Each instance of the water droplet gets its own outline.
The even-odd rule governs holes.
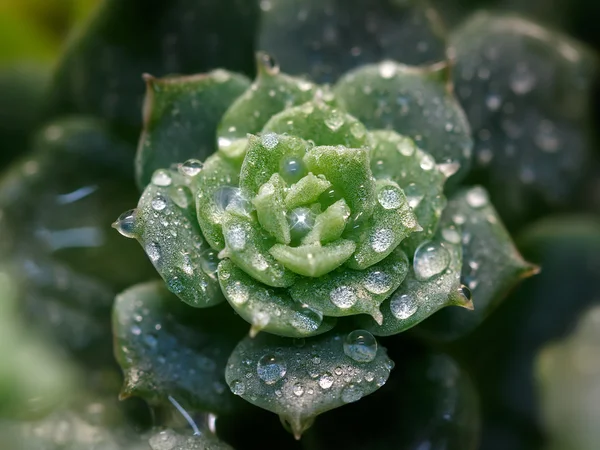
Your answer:
[[[396,73],[396,66],[394,62],[390,61],[383,61],[379,66],[379,72],[381,77],[385,79],[390,79],[394,77]]]
[[[483,207],[487,205],[489,201],[487,193],[483,188],[479,187],[474,187],[467,192],[466,196],[466,200],[469,205],[473,208],[478,209]]]
[[[295,311],[292,317],[291,321],[291,325],[298,330],[302,332],[311,333],[317,330],[321,324],[323,320],[323,316],[320,312],[309,307],[303,304],[298,311]]]
[[[403,156],[407,156],[408,157],[413,155],[415,150],[415,148],[413,144],[410,140],[406,139],[403,139],[402,141],[397,144],[397,149]]]
[[[162,211],[167,205],[166,199],[161,195],[159,194],[152,199],[151,204],[152,208],[156,211]]]
[[[225,137],[219,137],[218,140],[218,147],[221,149],[225,149],[231,146],[232,142],[234,142],[230,139]]]
[[[178,437],[173,430],[164,430],[153,436],[149,440],[149,444],[152,450],[171,450],[177,447],[180,443]]]
[[[351,126],[350,130],[351,134],[357,139],[361,139],[365,136],[366,132],[366,128],[360,123],[355,123]]]
[[[422,158],[420,162],[420,166],[422,170],[428,171],[434,168],[435,164],[435,161],[431,155],[425,154]]]
[[[267,74],[272,75],[276,75],[280,72],[280,68],[277,62],[274,57],[266,53],[262,52],[259,55],[258,59],[260,66]],[[266,0],[261,0],[261,6],[268,4],[270,10],[270,2]],[[264,12],[265,11],[269,10],[263,8]]]
[[[319,202],[324,210],[325,209],[330,206],[334,203],[342,198],[342,195],[333,187],[331,187],[322,194],[319,198]]]
[[[248,214],[251,209],[251,204],[243,195],[240,189],[232,186],[223,186],[215,191],[213,198],[217,208],[222,211],[229,210],[233,210],[243,214]]]
[[[227,242],[229,248],[234,251],[243,251],[246,246],[246,232],[243,226],[239,224],[234,224],[226,233],[225,235]]]
[[[240,281],[236,281],[226,286],[226,291],[228,299],[237,305],[241,305],[248,301],[249,295],[247,288]]]
[[[458,293],[467,301],[473,300],[472,299],[472,294],[470,289],[465,285],[461,285],[458,289]]]
[[[343,372],[342,368],[338,366],[338,367],[335,368],[334,371],[336,375],[341,376]]]
[[[154,185],[161,187],[167,187],[171,185],[172,181],[172,179],[170,175],[164,169],[160,169],[160,170],[155,171],[153,175],[151,180]]]
[[[266,148],[270,150],[274,149],[278,144],[279,140],[276,134],[272,133],[269,133],[262,136],[262,145]]]
[[[523,95],[528,93],[534,88],[536,83],[536,79],[535,74],[531,72],[527,66],[521,63],[519,64],[511,75],[510,80],[510,84],[511,88],[515,94],[519,95]]]
[[[378,200],[382,207],[388,210],[392,209],[396,209],[400,207],[402,203],[402,197],[400,193],[396,188],[392,187],[388,187],[381,190],[378,195]]]
[[[185,288],[183,282],[176,276],[167,281],[167,288],[172,292],[176,294],[180,294]]]
[[[376,270],[367,275],[364,281],[364,287],[370,292],[374,294],[383,294],[389,291],[392,285],[392,281],[390,276],[384,272]]]
[[[191,177],[195,177],[201,172],[203,168],[203,164],[200,160],[194,159],[190,159],[179,165],[178,169],[181,174],[185,176]]]
[[[291,183],[297,182],[299,180],[306,174],[306,169],[303,162],[302,158],[298,157],[292,157],[283,160],[281,164],[281,173],[285,180]]]
[[[161,250],[160,245],[156,242],[150,242],[150,243],[146,245],[145,250],[151,261],[155,263],[160,259],[161,255]]]
[[[233,394],[241,396],[245,393],[246,388],[245,384],[242,381],[236,380],[232,382],[231,386],[231,390]]]
[[[364,377],[365,381],[370,382],[372,382],[374,380],[375,376],[373,372],[367,372]]]
[[[183,186],[177,186],[170,195],[175,204],[181,208],[186,209],[192,204],[193,200],[191,192],[187,187]]]
[[[334,131],[334,132],[338,130],[343,126],[344,122],[344,116],[340,112],[336,110],[332,110],[330,115],[329,117],[325,119],[325,124],[330,130]]]
[[[430,241],[422,244],[417,248],[414,255],[413,264],[414,272],[417,279],[421,281],[426,281],[442,273],[447,268],[450,263],[451,258],[449,252],[444,246],[437,242]]]
[[[213,276],[217,271],[219,260],[217,252],[211,249],[212,250],[207,250],[202,253],[200,262],[202,270],[209,276]]]
[[[392,230],[386,229],[384,228],[375,230],[371,236],[371,246],[374,251],[378,253],[382,253],[388,251],[394,242],[394,234]]]
[[[358,298],[353,288],[348,286],[340,286],[333,289],[330,294],[330,299],[333,304],[338,307],[342,309],[346,309],[350,308],[357,302]]]
[[[394,295],[390,302],[390,310],[395,318],[402,320],[407,319],[417,312],[418,308],[418,305],[412,296],[406,294],[401,295]]]
[[[272,355],[265,355],[257,362],[257,371],[258,377],[268,385],[271,385],[282,379],[285,375],[287,370],[285,363],[276,356]]]
[[[371,362],[375,359],[377,351],[377,342],[371,333],[365,330],[355,330],[348,334],[344,342],[343,347],[345,354],[355,361],[363,363]]]
[[[296,383],[293,387],[293,394],[299,397],[303,395],[304,393],[304,386],[300,383]]]
[[[296,244],[313,229],[315,221],[316,215],[311,209],[305,207],[301,207],[295,209],[288,213],[287,217],[290,228],[290,232],[292,240],[292,244]]]
[[[321,375],[318,382],[320,387],[323,389],[330,389],[334,382],[334,378],[332,374],[328,372],[325,372],[325,373]]]
[[[141,333],[141,328],[137,325],[133,325],[130,330],[131,330],[131,333],[137,336],[139,336]]]
[[[409,206],[413,209],[417,208],[420,203],[424,197],[424,193],[422,192],[421,188],[414,183],[410,183],[404,190],[404,192],[408,201]]]
[[[358,385],[352,384],[347,385],[342,391],[341,396],[343,403],[352,403],[357,401],[361,399],[363,395],[361,388]]]
[[[459,244],[461,241],[461,236],[459,232],[453,226],[449,226],[451,227],[443,228],[441,232],[444,239],[445,240],[450,243],[455,244]]]
[[[135,208],[130,210],[125,212],[119,216],[119,217],[112,225],[119,233],[125,237],[130,238],[136,238],[135,229],[136,212]]]
[[[555,128],[554,124],[549,121],[545,120],[540,122],[534,137],[534,140],[537,146],[542,150],[549,153],[553,153],[557,151],[560,147],[560,141]]]

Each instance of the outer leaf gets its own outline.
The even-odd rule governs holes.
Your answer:
[[[339,108],[335,108],[320,100],[315,100],[296,107],[286,109],[270,119],[264,127],[263,132],[267,132],[297,136],[323,146],[341,145],[352,148],[359,148],[365,146],[368,141],[368,135],[366,127],[354,117]]]
[[[292,106],[301,104],[311,100],[315,93],[316,87],[313,83],[299,78],[295,78],[280,73],[277,63],[267,54],[261,52],[257,53],[257,78],[249,89],[232,104],[225,114],[219,126],[219,147],[228,147],[233,140],[245,138],[248,133],[253,134],[260,132],[271,117],[283,110]]]
[[[345,316],[359,314],[370,314],[376,322],[381,323],[382,317],[379,306],[386,298],[400,286],[408,271],[408,260],[406,256],[401,250],[397,249],[389,257],[365,270],[357,271],[343,268],[314,280],[305,278],[299,279],[290,289],[291,296],[297,301],[304,303],[328,316]]]
[[[198,435],[191,436],[178,433],[170,428],[153,435],[149,440],[150,447],[154,450],[233,450],[233,448],[220,440],[215,436],[210,433],[202,433]]]
[[[446,224],[450,221],[462,228],[462,237],[449,229],[442,229],[442,234],[457,240],[462,239],[463,253],[462,282],[471,290],[475,308],[473,312],[455,308],[450,308],[440,312],[419,327],[418,331],[438,339],[450,340],[464,336],[477,327],[498,305],[510,290],[521,280],[538,272],[538,268],[524,260],[513,243],[490,201],[487,193],[482,187],[474,187],[456,193],[451,199],[444,213]]]
[[[375,179],[387,179],[396,183],[403,189],[409,204],[415,214],[422,231],[413,233],[402,242],[402,246],[410,256],[422,242],[433,237],[436,231],[439,220],[446,205],[446,200],[443,190],[450,165],[436,165],[431,155],[417,148],[412,140],[402,136],[393,131],[380,130],[372,132],[374,145],[371,154],[371,169]]]
[[[448,68],[445,64],[438,65],[427,68],[417,68],[398,64],[392,61],[385,61],[379,64],[366,66],[355,70],[342,77],[334,88],[334,92],[339,102],[348,112],[356,117],[370,129],[392,129],[415,140],[418,146],[432,155],[438,163],[460,164],[460,169],[451,180],[456,185],[469,171],[473,144],[469,124],[461,107],[449,88],[446,80]]]
[[[510,228],[521,225],[526,221],[539,216],[549,209],[569,208],[577,198],[578,189],[585,178],[582,174],[588,169],[592,143],[590,133],[593,85],[598,71],[598,59],[589,49],[565,36],[518,17],[478,13],[453,33],[452,44],[456,54],[456,69],[453,73],[458,96],[469,118],[475,139],[476,165],[473,181],[483,184],[490,192],[494,204]]]
[[[259,43],[261,48],[274,54],[286,70],[295,74],[307,74],[319,82],[332,82],[348,70],[361,65],[389,58],[411,64],[421,64],[430,63],[444,59],[445,47],[437,17],[424,1],[416,0],[398,2],[387,0],[360,1],[326,0],[271,0],[262,4],[263,9]]]
[[[183,176],[174,171],[158,170],[155,174],[152,181],[146,188],[133,215],[133,235],[140,243],[151,261],[172,292],[189,305],[200,308],[213,306],[224,300],[215,274],[216,268],[215,256],[204,239],[197,223],[192,195]]]
[[[159,79],[149,76],[145,77],[147,88],[144,109],[144,129],[139,142],[136,160],[136,173],[139,186],[145,187],[156,169],[171,167],[172,163],[180,163],[192,158],[204,159],[216,150],[217,126],[222,116],[232,102],[248,88],[249,82],[245,77],[219,69],[205,74],[186,77],[171,77]]]
[[[323,316],[319,310],[312,309],[305,304],[294,301],[284,289],[274,289],[258,282],[248,275],[229,260],[224,260],[219,265],[219,280],[224,293],[231,306],[241,317],[252,325],[250,333],[253,338],[259,331],[263,331],[280,336],[298,338],[321,334],[333,328],[336,321],[327,317],[324,321]]]
[[[194,0],[177,0],[166,2],[159,0],[136,0],[125,2],[118,0],[104,1],[83,32],[73,39],[56,73],[50,103],[50,113],[83,113],[106,118],[116,125],[127,127],[137,134],[141,123],[140,112],[142,105],[144,87],[139,76],[146,71],[161,76],[171,73],[202,73],[218,67],[224,67],[233,71],[248,74],[253,72],[253,38],[257,21],[258,4],[242,0],[228,0],[221,2],[199,3]]]
[[[122,399],[136,394],[152,404],[166,403],[169,395],[191,409],[221,413],[229,413],[235,408],[235,399],[227,390],[223,382],[224,365],[237,340],[243,333],[232,321],[233,317],[229,309],[194,310],[184,305],[166,290],[161,282],[152,282],[135,286],[116,297],[113,313],[114,350],[116,358],[124,372],[125,380],[121,393]]]
[[[301,434],[310,427],[317,415],[327,411],[358,400],[362,397],[370,394],[386,383],[394,363],[387,357],[385,348],[378,346],[370,362],[358,362],[347,355],[344,351],[345,334],[329,333],[325,335],[307,339],[305,344],[299,347],[292,340],[264,334],[254,339],[246,338],[240,342],[232,354],[227,365],[226,378],[231,390],[253,404],[278,414],[283,422],[289,425],[296,438],[300,438]],[[366,375],[372,381],[363,381]]]
[[[303,276],[316,278],[324,275],[340,266],[351,257],[356,248],[355,243],[349,240],[343,239],[339,239],[323,246],[319,244],[312,244],[293,247],[279,244],[275,244],[269,251],[274,258],[289,270]]]
[[[435,251],[430,253],[428,258],[420,256],[418,248],[413,260],[413,264],[404,282],[382,306],[383,322],[380,326],[370,318],[357,317],[359,325],[377,336],[386,336],[396,334],[406,330],[416,325],[444,307],[454,305],[473,310],[473,305],[468,294],[461,286],[462,250],[460,240],[455,240],[453,234],[450,240],[445,238],[442,231],[430,242]],[[423,280],[423,273],[431,275],[428,279]],[[431,244],[425,243],[420,248],[427,248]]]
[[[262,185],[257,196],[253,199],[253,203],[257,210],[257,216],[261,227],[265,230],[280,243],[285,244],[289,244],[291,239],[290,234],[290,229],[287,218],[284,202],[285,188],[285,183],[278,173],[274,173],[268,183]]]

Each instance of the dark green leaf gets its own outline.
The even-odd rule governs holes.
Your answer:
[[[462,281],[471,292],[475,311],[467,311],[456,308],[450,308],[440,312],[419,326],[418,332],[439,339],[449,340],[458,338],[467,334],[477,327],[499,304],[510,290],[521,280],[536,273],[539,269],[522,258],[488,198],[488,193],[481,187],[474,187],[456,193],[449,202],[444,214],[444,221],[453,222],[462,229],[462,236],[456,235],[456,239],[462,240],[463,252]]]
[[[598,69],[597,58],[590,50],[566,36],[515,16],[481,13],[474,16],[452,34],[452,43],[456,56],[456,68],[453,72],[457,95],[464,107],[472,127],[475,144],[475,171],[472,180],[485,186],[505,223],[511,228],[521,225],[526,221],[539,216],[549,209],[564,209],[572,206],[589,164],[591,142],[590,137],[592,88]]]
[[[452,183],[456,185],[469,172],[473,144],[469,124],[463,111],[448,85],[447,77],[449,69],[445,63],[426,68],[410,67],[390,61],[385,61],[378,64],[361,67],[343,76],[334,88],[334,93],[341,106],[356,117],[370,129],[392,129],[413,139],[418,146],[433,156],[437,163],[446,163],[459,164],[460,168],[452,178]]]
[[[154,171],[161,168],[170,168],[173,163],[181,163],[191,158],[204,159],[216,151],[217,145],[217,126],[225,112],[232,102],[249,87],[249,82],[245,77],[218,69],[206,74],[184,77],[172,77],[157,79],[146,75],[147,90],[144,107],[144,129],[140,139],[136,161],[136,173],[139,186],[144,187],[148,184]]]
[[[226,375],[227,383],[233,392],[253,404],[278,414],[285,425],[289,426],[297,439],[311,426],[316,416],[327,411],[358,400],[362,397],[370,394],[386,383],[394,363],[387,357],[385,349],[377,345],[375,338],[368,333],[353,332],[349,335],[337,333],[330,333],[300,342],[263,333],[253,339],[248,337],[241,341],[232,354],[227,365]]]
[[[332,82],[348,70],[358,66],[388,58],[415,65],[431,63],[445,59],[445,44],[435,12],[422,0],[397,1],[391,0],[271,0],[260,4],[263,10],[259,38],[259,47],[273,54],[287,73],[306,74],[319,82]]]
[[[162,282],[152,282],[135,286],[117,296],[113,311],[114,349],[117,360],[123,369],[125,380],[121,393],[122,399],[134,395],[140,396],[151,404],[165,404],[169,395],[193,411],[203,410],[218,413],[231,413],[235,406],[235,399],[227,389],[223,379],[226,361],[237,340],[244,332],[228,307],[195,310],[182,303],[165,289]]]

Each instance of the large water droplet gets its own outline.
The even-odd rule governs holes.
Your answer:
[[[311,209],[305,207],[301,207],[295,209],[288,213],[287,217],[290,228],[290,232],[293,244],[296,244],[313,229],[315,221],[316,215]]]
[[[413,209],[417,208],[420,203],[424,197],[424,194],[420,187],[413,183],[411,183],[403,189],[406,196],[409,206]]]
[[[376,270],[368,274],[363,282],[365,289],[374,294],[383,294],[387,292],[391,289],[392,284],[392,280],[390,276],[384,272]]]
[[[264,147],[270,150],[274,149],[278,144],[279,142],[277,135],[273,133],[268,133],[264,135],[263,135],[261,140]]]
[[[420,245],[415,252],[413,262],[414,273],[417,279],[421,281],[426,281],[440,274],[448,267],[451,258],[448,250],[439,243],[430,241]]]
[[[418,304],[412,296],[408,294],[404,294],[402,295],[394,295],[390,302],[390,310],[394,316],[398,319],[403,320],[407,319],[417,312],[418,308]]]
[[[331,291],[330,295],[330,299],[333,304],[338,307],[342,309],[346,309],[350,308],[357,302],[358,298],[353,288],[348,286],[339,286]]]
[[[343,389],[341,395],[342,401],[345,403],[352,403],[357,401],[361,399],[363,395],[362,389],[358,385],[350,384]]]
[[[334,132],[338,130],[343,126],[344,122],[344,116],[340,112],[336,110],[332,110],[330,115],[325,120],[325,124],[328,128]]]
[[[265,355],[257,362],[257,371],[258,377],[268,385],[271,385],[282,379],[285,375],[287,370],[284,362],[276,356],[272,355]]]
[[[325,373],[321,375],[318,382],[320,387],[323,389],[330,389],[334,382],[334,378],[332,374],[328,372],[325,372]]]
[[[361,363],[365,363],[373,361],[375,359],[377,351],[377,342],[371,333],[365,330],[355,330],[348,334],[344,342],[343,347],[345,354],[354,360]]]
[[[452,226],[448,226],[450,227],[443,228],[441,231],[442,237],[448,242],[454,244],[459,244],[461,241],[461,236],[457,229]]]
[[[366,128],[362,124],[357,122],[358,123],[353,124],[350,129],[351,134],[357,139],[361,139],[365,136],[366,132]]]
[[[151,204],[152,208],[156,211],[160,211],[164,210],[167,205],[167,201],[166,200],[162,195],[158,194],[152,199]]]
[[[310,333],[316,331],[322,323],[323,318],[322,314],[318,311],[311,308],[303,304],[298,311],[295,311],[292,317],[291,321],[291,325],[298,330],[302,332]]]
[[[123,213],[119,217],[112,225],[119,233],[125,237],[130,238],[136,238],[135,230],[136,210],[132,209]]]
[[[201,172],[203,167],[203,163],[199,160],[195,159],[190,159],[179,165],[178,169],[181,174],[185,176],[191,177],[195,177]]]
[[[488,196],[486,192],[483,188],[479,187],[474,187],[467,192],[466,196],[466,200],[469,205],[473,208],[478,209],[483,207],[487,205],[489,201]]]
[[[371,246],[374,251],[378,253],[382,253],[389,250],[394,241],[394,233],[389,229],[382,228],[374,230],[371,236]]]
[[[246,389],[245,385],[242,381],[236,380],[232,382],[231,386],[231,390],[233,394],[238,395],[240,396],[244,394]]]
[[[396,188],[392,187],[388,187],[381,190],[378,195],[378,200],[382,207],[388,210],[392,209],[396,209],[400,207],[402,202],[402,197],[400,192]]]
[[[214,196],[213,196],[215,204],[219,210],[223,211],[228,210],[233,210],[246,215],[252,208],[250,202],[244,197],[239,188],[228,186],[223,186],[215,191]]]
[[[172,179],[170,175],[164,169],[160,169],[160,170],[155,171],[153,175],[151,180],[154,185],[161,187],[167,187],[171,185],[172,181]]]
[[[302,158],[298,157],[290,157],[282,161],[280,170],[283,177],[286,181],[292,183],[296,182],[302,178],[306,173],[306,169],[303,162]]]

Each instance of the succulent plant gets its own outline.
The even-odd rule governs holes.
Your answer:
[[[589,101],[598,60],[583,44],[512,14],[478,13],[448,33],[428,2],[417,0],[267,0],[175,1],[105,0],[80,34],[72,40],[51,81],[44,110],[22,118],[3,108],[19,127],[2,120],[0,132],[18,129],[18,142],[30,142],[31,153],[8,168],[0,184],[0,281],[10,300],[0,315],[10,367],[0,373],[0,439],[27,448],[188,449],[299,448],[310,450],[337,448],[474,450],[505,423],[497,421],[497,410],[535,422],[519,401],[529,402],[534,381],[519,379],[521,397],[508,387],[517,358],[531,362],[544,341],[530,316],[551,317],[555,327],[577,315],[581,305],[560,302],[561,320],[545,310],[549,289],[564,293],[555,283],[573,288],[571,270],[587,274],[572,245],[577,228],[559,223],[560,235],[569,237],[543,258],[532,250],[527,232],[518,249],[510,234],[546,212],[578,209],[592,154]],[[33,93],[31,105],[41,102],[35,79],[20,77],[18,92],[10,80],[1,83],[0,91]],[[550,270],[504,300],[519,282],[540,271],[519,252]],[[31,323],[42,336],[59,343],[64,352],[18,330]],[[34,116],[48,121],[38,132],[30,133]],[[24,316],[17,319],[11,296],[17,297]],[[547,237],[544,226],[533,229],[534,239]],[[586,226],[584,246],[598,231]],[[49,371],[43,383],[37,378],[41,364]],[[586,289],[580,303],[591,303]],[[34,362],[23,353],[39,355]]]

